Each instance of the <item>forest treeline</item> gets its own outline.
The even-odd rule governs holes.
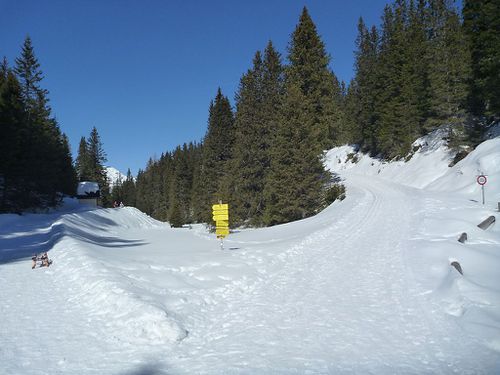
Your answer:
[[[153,160],[137,175],[136,207],[157,218],[170,221],[174,225],[193,222],[211,222],[210,206],[220,200],[230,203],[231,224],[259,226],[277,224],[310,216],[343,194],[343,188],[335,183],[322,165],[322,151],[333,146],[349,143],[358,145],[362,151],[387,159],[406,157],[414,140],[442,125],[448,125],[450,147],[476,146],[488,124],[500,118],[500,5],[498,1],[464,1],[462,14],[448,0],[398,0],[384,9],[380,26],[370,26],[359,20],[355,56],[355,76],[348,84],[340,82],[329,68],[330,57],[306,8],[302,13],[290,40],[285,63],[271,41],[262,52],[256,51],[251,68],[241,77],[233,111],[227,98],[219,90],[210,105],[207,132],[202,142],[186,144]]]
[[[0,66],[0,212],[21,212],[26,209],[43,208],[57,205],[64,194],[73,195],[76,188],[76,177],[68,140],[65,134],[61,132],[58,122],[52,115],[47,90],[41,87],[43,75],[33,49],[31,40],[28,36],[23,45],[21,55],[16,59],[14,67],[10,68],[5,57]]]
[[[241,77],[233,106],[219,88],[209,106],[206,134],[200,142],[191,142],[164,153],[156,160],[150,159],[134,180],[129,170],[126,181],[114,188],[108,201],[117,200],[136,207],[160,220],[167,220],[174,226],[196,222],[211,222],[211,205],[221,200],[230,204],[231,225],[268,226],[311,216],[344,194],[343,187],[323,168],[323,150],[347,143],[359,145],[361,150],[385,159],[401,158],[407,156],[415,139],[442,125],[448,125],[450,146],[457,148],[477,145],[488,125],[500,118],[500,3],[495,0],[464,0],[461,13],[450,0],[397,0],[384,8],[380,25],[368,25],[360,18],[355,48],[355,75],[350,83],[340,82],[330,68],[331,58],[308,11],[304,8],[290,39],[285,58],[278,52],[270,40],[263,50],[256,52],[247,72]],[[4,61],[0,85],[1,128],[7,135],[18,121],[12,107],[12,81],[22,88],[23,78],[18,74],[18,61],[12,71]],[[13,202],[9,195],[22,193],[22,178],[16,177],[12,169],[0,169],[2,209],[9,209],[4,202]],[[76,168],[79,179],[101,177],[90,175],[82,165],[93,135],[87,140],[82,138]],[[29,123],[31,108],[21,95],[18,115],[24,125]],[[45,118],[53,128],[59,129],[48,111]],[[59,135],[59,143],[64,146],[64,135]]]

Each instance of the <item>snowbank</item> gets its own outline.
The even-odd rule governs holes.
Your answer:
[[[334,148],[326,153],[325,164],[330,171],[341,174],[344,171],[349,171],[357,174],[373,176],[378,176],[396,183],[418,188],[423,188],[440,176],[444,174],[449,170],[448,165],[451,161],[453,157],[446,145],[445,139],[447,135],[447,131],[443,128],[432,133],[415,141],[412,146],[416,151],[408,161],[401,160],[389,162],[374,158],[360,152],[356,152],[354,146],[345,146]]]
[[[131,282],[118,273],[113,272],[95,255],[95,251],[102,254],[108,249],[123,249],[144,244],[142,240],[127,240],[120,237],[118,233],[124,230],[150,230],[165,228],[165,224],[153,219],[134,208],[127,208],[89,210],[63,215],[47,227],[36,230],[44,237],[37,240],[44,242],[44,248],[38,246],[38,252],[49,251],[49,256],[57,261],[53,267],[58,269],[54,276],[58,283],[65,285],[74,292],[69,302],[86,306],[90,317],[103,319],[116,327],[116,332],[121,332],[121,340],[137,342],[160,343],[179,341],[186,337],[187,332],[170,314],[165,308],[154,301],[149,301],[141,296],[141,289],[127,286]],[[4,224],[12,226],[20,219],[12,215],[0,215]]]
[[[393,182],[421,189],[414,192],[416,197],[423,197],[423,204],[420,208],[422,218],[416,231],[414,247],[406,252],[416,279],[426,294],[438,303],[445,312],[455,317],[457,321],[467,332],[483,341],[490,348],[500,352],[500,272],[500,227],[498,223],[485,231],[476,226],[490,215],[500,221],[500,215],[497,210],[500,199],[500,133],[497,126],[490,129],[489,138],[453,167],[449,167],[453,154],[446,148],[446,131],[441,129],[419,139],[413,144],[415,152],[408,161],[385,162],[355,151],[351,146],[338,147],[326,152],[326,165],[331,171],[338,174],[348,181],[355,175],[374,176]],[[481,188],[476,179],[478,175],[486,175],[488,179],[485,189],[485,206],[482,205]],[[450,264],[456,260],[465,272],[461,276]],[[465,232],[469,239],[463,244],[457,241],[460,235]]]
[[[413,187],[445,192],[465,194],[470,199],[481,200],[481,187],[476,183],[477,175],[487,175],[488,181],[485,187],[487,202],[494,209],[500,200],[500,135],[482,143],[465,158],[452,167],[448,167],[453,159],[453,153],[447,148],[445,139],[447,135],[446,129],[439,129],[434,132],[413,142],[415,152],[408,161],[401,160],[390,162],[380,160],[356,151],[353,146],[344,146],[335,148],[326,152],[325,163],[326,167],[334,173],[341,174],[347,171],[360,175],[377,176],[394,182]],[[496,126],[491,132],[496,131]]]
[[[428,185],[427,188],[431,190],[443,191],[466,194],[470,197],[479,200],[481,196],[480,187],[476,180],[478,175],[486,175],[488,180],[487,184],[485,185],[486,197],[488,201],[493,203],[500,202],[500,137],[494,139],[488,140],[482,143],[464,159],[448,170]]]

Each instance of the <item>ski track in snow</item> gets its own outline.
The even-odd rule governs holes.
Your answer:
[[[187,339],[181,343],[175,352],[180,360],[174,368],[186,373],[379,373],[452,373],[471,374],[490,373],[498,358],[462,333],[454,322],[437,309],[433,309],[412,283],[410,271],[406,263],[401,244],[410,239],[415,219],[411,214],[419,203],[417,193],[412,203],[404,189],[372,179],[370,185],[360,189],[354,186],[362,186],[363,182],[350,175],[349,192],[358,199],[354,206],[337,215],[339,220],[311,234],[285,252],[284,268],[248,289],[227,295],[224,299],[203,312],[207,321]],[[387,212],[393,213],[388,217],[383,215]]]
[[[93,212],[66,216],[62,225],[56,216],[37,229],[52,248],[49,254],[55,261],[52,267],[30,270],[26,258],[0,265],[0,373],[11,374],[257,374],[423,374],[483,374],[500,373],[499,354],[490,350],[466,333],[426,292],[413,273],[419,266],[417,232],[427,210],[441,210],[443,204],[424,191],[398,185],[380,179],[347,173],[348,197],[312,218],[285,226],[236,233],[228,238],[225,251],[217,250],[217,241],[201,232],[151,228],[155,224],[142,216],[137,217],[139,229],[129,228],[119,211],[109,211],[114,220]],[[165,249],[171,235],[184,236],[171,241],[183,245],[182,238],[194,238],[202,248],[216,247],[212,252],[202,251],[174,264]],[[183,328],[190,332],[187,337],[182,336]],[[178,246],[172,253],[185,251]],[[64,226],[74,224],[71,231]]]

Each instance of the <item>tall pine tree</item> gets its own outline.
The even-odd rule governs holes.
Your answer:
[[[470,69],[470,54],[458,13],[450,0],[430,0],[427,11],[426,26],[429,37],[427,50],[429,62],[430,104],[430,114],[427,123],[427,129],[432,130],[438,125],[446,123],[456,125],[465,122],[465,110]]]
[[[12,209],[17,210],[36,207],[55,206],[60,202],[61,194],[74,194],[75,188],[75,175],[67,139],[61,131],[57,122],[51,115],[51,109],[48,103],[48,91],[40,87],[43,76],[39,63],[35,55],[31,40],[28,36],[24,42],[20,57],[16,59],[16,65],[14,69],[16,76],[8,69],[5,58],[0,70],[4,82],[2,91],[4,95],[2,113],[0,117],[11,117],[6,128],[7,138],[13,136],[13,145],[6,147],[19,155],[14,159],[8,158],[8,167],[10,171],[4,178],[8,185],[7,195],[11,193],[16,195],[15,201],[9,198]]]
[[[215,99],[210,105],[209,111],[208,128],[203,144],[203,151],[201,163],[196,182],[193,206],[194,205],[196,219],[207,223],[211,222],[211,205],[221,200],[227,201],[228,197],[228,187],[224,185],[229,161],[232,157],[232,151],[234,139],[234,117],[229,100],[224,96],[219,87]]]
[[[307,107],[308,115],[311,119],[311,130],[316,141],[314,145],[318,152],[339,142],[339,136],[342,132],[340,122],[341,116],[339,107],[334,99],[340,95],[340,83],[329,68],[330,57],[327,53],[323,42],[318,34],[316,27],[309,14],[308,10],[304,7],[297,26],[292,34],[288,49],[288,57],[290,64],[286,70],[286,79],[295,86],[299,87],[304,97],[311,104]]]
[[[472,68],[471,75],[471,79],[469,80],[468,107],[475,116],[486,116],[492,119],[498,120],[500,116],[500,2],[496,0],[464,0],[463,5],[463,27],[466,34],[471,53]]]
[[[293,82],[287,81],[281,113],[282,117],[271,149],[271,163],[264,190],[264,194],[266,202],[263,222],[267,225],[274,225],[308,217],[320,210],[322,201],[322,193],[328,174],[324,169],[321,159],[321,155],[316,152],[315,144],[316,140],[311,130],[313,120],[310,116],[311,104],[305,97],[300,87]]]
[[[274,48],[270,41],[265,50],[263,60],[259,51],[255,55],[252,68],[242,77],[236,99],[235,140],[233,158],[230,164],[231,172],[227,174],[231,182],[231,201],[232,205],[231,216],[233,225],[241,224],[262,225],[262,219],[265,206],[263,194],[267,174],[270,164],[270,148],[279,120],[279,114],[283,88],[283,70],[279,53]]]

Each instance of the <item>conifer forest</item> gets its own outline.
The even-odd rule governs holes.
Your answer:
[[[26,38],[20,55],[12,65],[4,58],[0,68],[0,212],[20,212],[24,210],[56,206],[64,195],[74,195],[77,181],[97,181],[103,189],[103,205],[109,206],[117,199],[175,227],[190,223],[211,223],[211,205],[223,201],[231,206],[231,226],[268,226],[312,216],[345,194],[343,186],[323,166],[324,150],[344,144],[356,144],[361,151],[386,160],[403,159],[411,153],[413,140],[443,125],[449,125],[449,147],[466,152],[478,144],[485,128],[493,122],[500,120],[500,2],[496,0],[464,0],[461,10],[450,0],[395,0],[382,11],[380,25],[368,25],[360,17],[355,45],[354,78],[349,82],[340,82],[331,68],[335,68],[335,51],[326,51],[321,35],[308,11],[304,8],[292,33],[286,51],[277,51],[271,40],[255,53],[247,71],[241,76],[233,107],[227,95],[215,86],[213,99],[208,105],[207,131],[202,140],[185,143],[165,152],[157,159],[151,158],[135,177],[128,171],[126,180],[108,192],[104,166],[106,155],[97,130],[93,127],[88,138],[82,137],[74,162],[65,136],[52,113],[47,92],[42,86],[43,75],[30,38]]]

